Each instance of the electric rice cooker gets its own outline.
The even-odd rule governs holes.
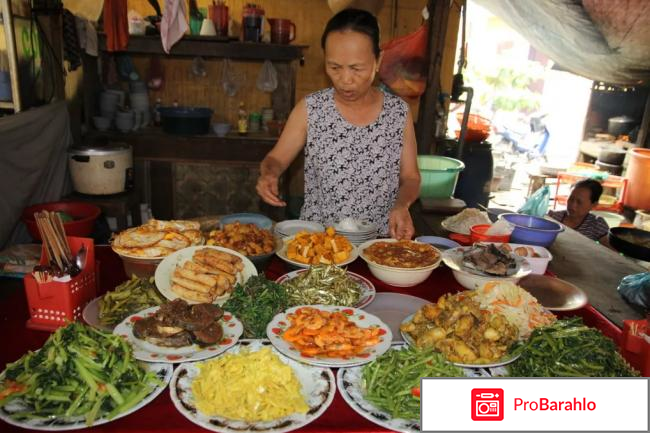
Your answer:
[[[69,149],[69,166],[74,190],[82,194],[95,195],[105,195],[121,193],[131,188],[133,180],[133,155],[131,146],[124,143],[112,143],[107,145],[82,147]]]

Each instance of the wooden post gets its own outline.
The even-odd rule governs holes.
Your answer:
[[[436,122],[439,116],[437,108],[439,104],[438,100],[441,89],[441,77],[442,61],[450,9],[450,0],[429,0],[428,7],[430,15],[428,36],[427,65],[427,80],[425,93],[420,98],[418,118],[416,126],[416,136],[418,147],[418,154],[430,154],[435,138]]]
[[[650,123],[650,91],[647,97],[644,111],[643,116],[637,138],[636,144],[640,147],[644,147],[646,148],[650,147],[650,143],[648,139],[649,135]]]
[[[11,4],[11,0],[0,0],[0,12],[4,26],[4,35],[6,42],[6,49],[9,65],[9,72],[11,79],[12,101],[11,105],[15,113],[21,112],[22,107],[19,86],[19,80],[16,43]]]

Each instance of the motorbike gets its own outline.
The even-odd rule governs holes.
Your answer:
[[[545,159],[546,148],[550,137],[550,133],[543,119],[548,115],[544,114],[543,115],[533,116],[529,119],[528,131],[523,131],[504,125],[495,127],[497,135],[501,137],[498,146],[503,147],[504,143],[513,153],[521,155],[525,155],[528,160],[534,160],[540,158]]]

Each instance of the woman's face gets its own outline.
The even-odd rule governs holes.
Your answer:
[[[569,215],[573,217],[577,217],[581,218],[587,215],[591,211],[595,204],[591,203],[591,194],[589,189],[585,188],[574,188],[570,195],[568,199],[567,206],[567,210]]]
[[[325,44],[325,58],[326,72],[333,84],[338,96],[347,101],[354,101],[366,94],[372,85],[380,59],[375,57],[371,39],[365,34],[349,30],[344,31],[335,31],[328,34]]]

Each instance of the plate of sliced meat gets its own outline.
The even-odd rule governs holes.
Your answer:
[[[113,333],[127,339],[133,347],[133,354],[136,359],[151,362],[176,362],[195,361],[213,357],[225,351],[237,342],[243,331],[242,323],[230,313],[222,310],[218,305],[208,303],[190,304],[180,298],[162,305],[149,308],[129,316],[116,326]]]

